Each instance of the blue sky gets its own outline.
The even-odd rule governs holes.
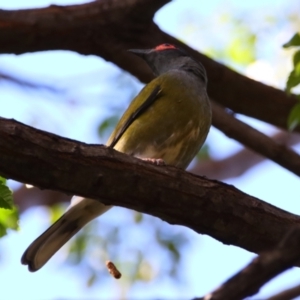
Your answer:
[[[5,103],[1,108],[1,117],[13,118],[36,127],[68,137],[91,143],[100,142],[96,130],[91,132],[91,128],[96,128],[101,118],[110,115],[111,109],[120,111],[125,108],[127,102],[119,104],[110,100],[122,97],[126,99],[143,85],[129,75],[124,75],[114,65],[94,56],[81,56],[75,53],[58,51],[19,55],[0,55],[1,69],[43,83],[65,90],[63,94],[42,93],[30,91],[26,93],[20,89],[4,83],[0,84],[0,101]],[[38,207],[27,211],[21,216],[21,231],[11,233],[0,241],[0,267],[1,294],[4,299],[60,299],[64,298],[81,299],[85,298],[114,299],[119,297],[123,287],[112,278],[104,279],[104,284],[87,289],[77,272],[76,267],[62,267],[65,251],[61,251],[40,271],[31,275],[20,263],[20,258],[27,245],[41,233],[49,224],[48,214],[44,208]],[[163,298],[168,299],[184,297],[186,299],[205,294],[215,288],[249,262],[253,254],[232,246],[225,246],[209,237],[200,236],[190,230],[186,232],[193,240],[192,245],[185,250],[182,270],[189,285],[176,287],[166,279],[159,283],[155,282],[145,285],[139,284],[129,291],[129,298]],[[243,191],[296,214],[300,214],[298,178],[271,162],[267,161],[249,170],[242,178],[227,181]],[[186,11],[185,18],[197,16],[206,19],[209,27],[209,17],[227,9],[243,13],[266,10],[283,11],[287,5],[285,0],[277,1],[264,0],[256,1],[207,1],[177,0],[168,4],[156,14],[155,19],[162,29],[184,40],[187,38],[180,29],[182,18],[182,13]],[[224,157],[241,148],[238,144],[225,138],[222,133],[212,129],[208,141],[213,145],[212,152],[215,157]],[[300,271],[295,268],[270,282],[262,291],[261,297],[298,283]],[[13,9],[45,6],[51,4],[74,4],[82,1],[59,1],[27,0],[25,4],[23,0],[0,1],[0,9]],[[103,217],[104,223],[113,217],[119,222],[126,210],[116,208]],[[294,32],[281,32],[274,48],[280,48],[280,44]],[[192,46],[201,48],[205,41],[188,41]],[[255,122],[256,127],[269,131],[269,127],[260,122]],[[134,87],[132,91],[122,89],[128,82]],[[221,29],[214,34],[223,34]],[[68,127],[64,124],[67,118]],[[99,96],[102,101],[99,105]]]

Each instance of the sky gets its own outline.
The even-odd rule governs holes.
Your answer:
[[[0,82],[0,97],[2,117],[13,118],[30,125],[67,137],[91,143],[99,143],[99,138],[96,130],[91,132],[91,128],[96,128],[100,119],[123,110],[126,106],[126,102],[121,104],[111,100],[121,97],[127,99],[143,86],[134,78],[128,74],[124,74],[114,65],[94,56],[83,56],[67,51],[50,51],[37,53],[20,55],[0,55],[0,69],[27,79],[54,86],[62,92],[54,94],[47,91],[29,91],[25,93],[22,89]],[[122,291],[118,283],[113,278],[105,279],[105,284],[87,289],[77,273],[74,266],[67,267],[63,266],[63,251],[57,255],[39,272],[32,274],[20,263],[20,258],[25,248],[48,226],[49,218],[46,210],[40,206],[25,212],[20,219],[21,231],[12,233],[0,240],[0,270],[1,296],[5,299],[95,299],[117,299]],[[191,231],[187,231],[193,242],[185,251],[182,270],[188,282],[188,286],[174,286],[170,280],[164,279],[159,283],[153,282],[146,285],[138,284],[128,292],[128,298],[149,299],[155,298],[170,299],[183,297],[186,299],[204,295],[212,290],[247,264],[255,255],[233,246],[226,246],[207,236],[201,236]],[[180,28],[181,22],[189,18],[202,18],[206,20],[209,28],[209,17],[217,14],[227,8],[244,13],[263,11],[267,9],[279,12],[284,10],[287,2],[283,0],[273,1],[269,0],[251,1],[205,1],[177,0],[168,4],[156,14],[155,20],[163,30],[185,41],[190,45],[201,50],[207,41],[193,39],[193,34],[186,34]],[[226,181],[243,191],[288,211],[300,214],[298,178],[272,162],[266,161],[247,172],[246,176]],[[250,76],[257,79],[267,77],[271,84],[283,86],[282,79],[270,77],[274,55],[268,48],[260,58],[261,65],[248,67],[245,71]],[[273,280],[264,287],[258,297],[263,298],[276,292],[299,283],[300,271],[294,268]],[[211,150],[214,157],[218,158],[225,157],[241,148],[238,144],[225,138],[222,133],[212,128],[207,142],[218,145]],[[15,9],[46,6],[50,4],[73,4],[82,2],[64,0],[52,2],[41,0],[0,0],[0,9]],[[286,30],[275,35],[273,49],[279,48],[294,32]],[[116,216],[118,220],[122,220],[123,209],[117,208],[103,216],[104,222]],[[263,123],[244,118],[259,129],[269,132],[274,130]],[[217,35],[222,35],[218,27],[213,33]],[[132,86],[130,90],[122,88],[128,84]],[[290,64],[285,60],[285,71]],[[63,125],[67,118],[68,126]]]

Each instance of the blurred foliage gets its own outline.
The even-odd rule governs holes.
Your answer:
[[[286,91],[289,95],[290,94],[292,89],[300,84],[300,34],[296,33],[288,42],[283,45],[284,48],[288,48],[295,47],[298,49],[293,55],[293,68],[288,77],[286,84]],[[288,127],[288,129],[292,131],[293,130],[300,124],[300,95],[297,95],[298,99],[299,99],[299,103],[294,106],[289,115],[287,123]]]
[[[286,85],[286,92],[290,94],[292,89],[300,84],[300,50],[297,50],[294,54],[293,57],[293,68],[289,75]],[[297,33],[290,39],[291,40],[282,46],[285,48],[295,47],[300,48],[300,37],[299,33]]]
[[[19,214],[18,210],[14,205],[13,208],[9,209],[0,208],[0,235],[1,237],[7,234],[7,231],[8,229],[17,230],[19,229]]]
[[[205,50],[206,54],[212,57],[227,61],[234,65],[246,66],[255,61],[256,59],[256,42],[257,38],[251,27],[249,25],[244,19],[238,17],[234,17],[231,13],[223,13],[225,14],[220,14],[218,22],[220,23],[221,28],[226,28],[227,25],[227,31],[230,31],[230,39],[224,44],[222,48],[216,47],[209,48]]]
[[[52,224],[59,219],[66,210],[66,206],[63,204],[56,204],[49,207],[50,219],[50,223]]]
[[[107,136],[108,131],[110,133],[111,133],[115,127],[119,119],[119,116],[115,115],[112,115],[103,120],[98,127],[98,133],[100,137],[100,138],[105,139]]]
[[[282,46],[285,48],[287,48],[293,46],[300,46],[300,35],[297,31],[297,33],[295,33],[293,37],[286,43]]]
[[[291,131],[295,129],[300,123],[300,102],[294,106],[291,111],[288,117],[287,126],[288,124],[288,129]]]
[[[19,220],[19,216],[17,208],[14,206],[13,202],[12,191],[7,187],[6,183],[6,179],[2,177],[0,177],[0,237],[1,237],[7,234],[7,229],[11,229],[16,230],[19,228],[18,222]]]
[[[83,228],[68,245],[68,254],[66,262],[80,267],[83,272],[87,286],[91,286],[101,281],[109,275],[105,265],[106,260],[111,260],[117,267],[122,274],[122,281],[118,282],[127,290],[133,282],[146,282],[165,277],[170,277],[182,281],[180,269],[181,257],[180,253],[190,242],[183,229],[179,229],[164,222],[156,218],[133,211],[118,208],[114,208],[112,214],[114,220],[108,221],[100,218],[92,222]]]
[[[122,274],[122,281],[118,281],[126,291],[135,282],[146,282],[168,276],[178,280],[182,280],[180,270],[181,257],[180,253],[190,242],[183,229],[179,229],[164,222],[156,218],[137,212],[118,208],[114,208],[113,220],[104,220],[101,218],[95,220],[84,227],[61,251],[65,251],[65,263],[69,265],[76,265],[81,270],[80,274],[85,281],[87,286],[92,286],[103,281],[106,277],[110,276],[106,268],[105,262],[109,260],[113,261]],[[61,215],[65,209],[65,205],[58,204],[49,208],[51,223],[55,222]]]
[[[0,208],[11,209],[12,209],[13,205],[12,191],[7,187],[6,183],[6,179],[2,177],[0,177]]]
[[[198,153],[196,157],[196,159],[200,161],[201,160],[208,160],[210,157],[209,153],[210,148],[208,144],[209,143],[205,143],[202,147]]]
[[[216,59],[225,63],[231,68],[240,70],[257,60],[257,38],[258,32],[244,15],[240,16],[232,13],[232,11],[223,10],[224,11],[212,16],[210,20],[211,26],[210,30],[207,30],[207,19],[203,18],[197,11],[188,12],[184,20],[185,26],[181,26],[179,29],[184,37],[184,41],[188,44],[194,44],[196,41],[200,43],[195,47],[202,50],[201,52],[214,59]]]

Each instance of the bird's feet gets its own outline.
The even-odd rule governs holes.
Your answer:
[[[141,158],[143,161],[151,163],[158,166],[162,166],[166,165],[163,159],[147,158]]]

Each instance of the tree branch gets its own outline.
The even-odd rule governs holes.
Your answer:
[[[70,202],[71,196],[63,193],[51,190],[41,190],[35,187],[28,188],[24,185],[13,191],[14,202],[18,209],[19,213],[23,213],[25,210],[34,206],[51,206],[57,204],[57,203]]]
[[[236,177],[243,175],[248,169],[265,160],[265,157],[262,156],[251,150],[245,148],[230,156],[220,160],[200,160],[189,172],[200,175],[204,175],[209,178],[220,180]],[[33,206],[41,205],[50,206],[59,203],[70,201],[71,196],[68,196],[60,192],[49,190],[41,190],[35,187],[29,188],[24,185],[14,191],[14,201],[18,208],[20,213]],[[299,143],[300,139],[299,135],[284,132],[280,132],[271,137],[274,140],[279,143],[289,146]]]
[[[235,153],[230,156],[223,159],[216,160],[210,159],[197,161],[196,165],[189,169],[189,172],[200,175],[204,175],[209,178],[213,178],[218,180],[222,180],[230,178],[235,178],[241,176],[245,173],[251,168],[265,160],[265,157],[247,148],[244,148],[236,153]],[[300,141],[300,136],[297,134],[280,131],[272,136],[271,139],[277,143],[285,145],[286,147],[290,147],[299,143]]]
[[[7,73],[3,72],[0,71],[0,80],[6,81],[15,85],[23,88],[38,89],[43,89],[53,93],[57,93],[60,91],[59,90],[49,85],[46,85],[42,83],[39,83],[27,80],[20,77],[11,75]]]
[[[283,291],[267,299],[268,300],[279,300],[296,299],[299,295],[300,297],[300,285],[298,285],[294,287]]]
[[[221,106],[217,104],[213,101],[211,101],[212,106],[213,118],[212,122],[214,126],[223,132],[229,137],[233,138],[248,147],[272,160],[300,177],[300,157],[297,153],[283,145],[277,143],[269,137],[248,125],[230,115],[224,111]]]
[[[292,225],[300,224],[300,217],[287,212],[246,194],[233,187],[223,183],[194,175],[173,167],[158,167],[104,146],[86,144],[67,139],[29,127],[13,120],[0,118],[0,175],[37,186],[43,189],[51,189],[70,194],[74,194],[101,200],[103,203],[125,207],[158,217],[171,224],[176,224],[186,226],[202,234],[207,234],[226,244],[232,244],[257,253],[264,250],[273,248]]]
[[[255,294],[259,291],[260,287],[273,278],[284,271],[292,267],[300,258],[300,227],[298,227],[291,229],[275,249],[261,254],[257,257],[247,266],[233,277],[228,280],[220,287],[215,291],[205,296],[202,300],[225,300],[229,299],[234,300],[239,300]],[[291,298],[278,298],[281,299],[293,299]]]
[[[237,73],[221,64],[201,54],[160,30],[152,20],[155,12],[170,0],[101,0],[85,4],[69,6],[59,6],[53,5],[46,8],[12,11],[0,10],[0,53],[13,53],[17,54],[30,52],[61,49],[74,51],[87,55],[92,54],[100,56],[134,75],[144,82],[148,82],[153,77],[145,63],[125,51],[130,48],[137,47],[142,48],[151,47],[164,42],[173,43],[182,47],[203,63],[208,73],[209,82],[208,89],[209,95],[218,102],[238,113],[244,114],[261,120],[282,128],[286,130],[287,118],[291,110],[297,101],[295,96],[288,96],[282,91],[250,79]],[[300,126],[295,130],[300,132]]]

